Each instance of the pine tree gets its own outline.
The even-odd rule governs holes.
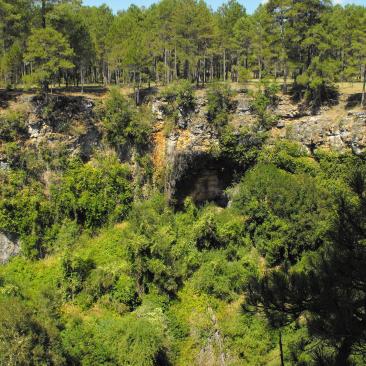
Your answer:
[[[93,59],[95,51],[89,30],[80,12],[80,5],[74,4],[60,4],[53,9],[48,15],[47,19],[51,26],[63,35],[67,39],[69,44],[73,51],[73,56],[71,60],[75,66],[72,76],[77,84],[81,82],[82,85],[84,81],[84,76],[87,70],[93,63]],[[69,75],[66,76],[66,84],[68,84]]]
[[[236,0],[230,0],[224,4],[218,9],[217,14],[217,18],[219,34],[219,43],[222,50],[223,66],[223,79],[226,80],[227,78],[227,73],[231,70],[233,65],[237,65],[238,61],[238,54],[235,46],[236,46],[234,35],[235,33],[235,25],[240,18],[244,17],[246,13],[244,7]]]
[[[48,27],[40,29],[34,30],[28,40],[27,51],[25,55],[25,61],[33,64],[33,73],[28,76],[27,81],[37,83],[41,86],[43,90],[47,92],[50,84],[54,81],[57,74],[64,70],[70,70],[75,66],[70,60],[74,54],[67,41],[61,34],[52,28]]]
[[[366,259],[366,198],[365,194],[366,184],[366,174],[365,167],[361,165],[353,168],[348,179],[350,188],[355,196],[351,199],[345,195],[339,195],[336,214],[330,227],[325,244],[317,252],[309,252],[299,264],[290,269],[283,267],[266,273],[261,279],[253,278],[248,287],[248,304],[263,310],[273,326],[279,328],[295,320],[304,319],[310,336],[318,340],[324,345],[329,344],[334,347],[334,358],[331,364],[337,366],[345,366],[350,365],[350,357],[352,350],[361,352],[366,340],[366,268],[364,264]]]

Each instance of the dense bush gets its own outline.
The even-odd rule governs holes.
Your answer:
[[[265,133],[253,131],[252,129],[247,128],[235,129],[230,126],[225,126],[221,131],[219,136],[220,150],[221,155],[227,164],[231,164],[236,174],[242,173],[247,169],[254,165],[256,161],[266,137]]]
[[[180,235],[185,228],[177,223],[172,211],[167,205],[163,196],[157,195],[148,201],[135,204],[130,215],[130,227],[127,244],[129,256],[133,264],[133,274],[142,291],[148,291],[156,287],[159,291],[168,293],[169,295],[174,296],[181,285],[184,279],[196,265],[196,251],[193,243],[189,237],[185,237]],[[193,217],[189,214],[182,214],[185,223],[192,222]]]
[[[76,161],[71,161],[69,167],[58,182],[51,187],[52,198],[55,203],[55,208],[56,214],[59,218],[63,218],[67,217],[77,221],[80,224],[88,228],[97,228],[110,221],[115,221],[123,219],[127,214],[132,198],[132,191],[129,180],[129,171],[127,167],[120,164],[116,158],[112,156],[110,157],[102,157],[86,164]]]
[[[316,161],[311,157],[303,146],[295,142],[283,140],[276,142],[272,145],[264,147],[260,152],[258,160],[263,163],[276,165],[279,168],[291,173],[303,173],[315,176],[322,171]]]
[[[209,87],[207,94],[208,102],[208,113],[207,111],[208,120],[218,126],[221,127],[227,124],[228,120],[228,115],[233,107],[233,103],[231,99],[233,92],[227,84],[214,84]]]
[[[129,169],[125,166],[120,164],[114,156],[107,157],[102,155],[87,164],[72,159],[68,161],[66,170],[61,177],[56,175],[52,178],[48,194],[44,191],[44,187],[40,182],[28,177],[25,172],[12,170],[1,172],[2,187],[0,205],[0,229],[20,236],[23,252],[27,257],[43,256],[54,244],[59,245],[58,233],[64,226],[66,220],[74,221],[82,227],[94,230],[107,223],[123,219],[129,210],[132,199],[132,192]],[[74,235],[79,230],[74,230]]]
[[[252,93],[251,110],[257,115],[258,125],[258,130],[267,130],[271,128],[277,120],[277,116],[269,111],[269,107],[274,106],[277,101],[277,94],[279,90],[279,86],[275,83],[271,83],[267,80],[263,79],[259,85],[258,90]]]
[[[85,260],[82,258],[75,256],[67,256],[63,258],[61,263],[62,273],[61,284],[66,287],[63,289],[64,295],[66,299],[74,299],[74,296],[81,291],[83,287],[83,283],[86,279],[91,271],[94,267],[94,263],[90,260]]]
[[[247,174],[239,185],[237,193],[234,197],[234,206],[247,217],[246,224],[247,231],[251,238],[254,245],[267,260],[270,265],[277,265],[286,261],[295,262],[300,259],[304,251],[317,249],[324,241],[324,233],[327,222],[327,210],[326,193],[318,186],[313,178],[305,175],[292,175],[272,165],[265,165],[259,164]]]
[[[25,113],[21,111],[9,111],[0,115],[0,140],[5,141],[14,141],[19,138],[26,137],[28,132],[25,123]]]
[[[122,95],[118,89],[114,88],[111,91],[100,111],[106,133],[107,140],[111,145],[120,150],[127,144],[134,145],[139,148],[142,149],[150,144],[151,123],[148,113],[142,108],[139,109],[134,106]]]
[[[71,363],[77,363],[82,359],[82,365],[120,365],[143,366],[152,366],[164,360],[165,337],[164,330],[164,319],[163,315],[159,309],[142,309],[136,314],[131,314],[119,319],[112,316],[108,316],[101,322],[94,319],[90,322],[78,318],[70,320],[62,334],[63,345],[68,355]]]
[[[59,336],[59,330],[56,325],[56,322],[50,318],[41,318],[39,315],[35,314],[35,310],[25,305],[24,301],[15,297],[0,296],[0,363],[4,365],[33,365],[48,364],[57,366],[66,365],[66,361],[63,353]]]
[[[195,100],[193,87],[191,83],[187,80],[180,80],[168,86],[162,93],[162,97],[172,104],[174,103],[175,107],[176,107],[184,114],[193,110],[195,106]]]

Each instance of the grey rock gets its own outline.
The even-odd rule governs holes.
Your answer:
[[[166,104],[166,102],[164,102],[158,99],[157,99],[153,101],[151,107],[152,111],[155,116],[157,120],[162,121],[164,118],[164,107]]]
[[[19,241],[16,237],[16,236],[11,234],[7,234],[0,232],[0,263],[3,264],[7,263],[10,259],[12,257],[19,254],[20,250],[20,245]]]
[[[250,114],[251,112],[251,110],[249,100],[245,99],[240,99],[238,102],[236,110],[237,114],[241,116],[241,115]]]
[[[363,154],[366,150],[366,113],[362,112],[353,112],[344,117],[339,121],[335,122],[328,119],[321,115],[301,118],[293,122],[288,132],[286,137],[301,142],[304,146],[313,150],[320,147],[326,147],[341,152],[350,149],[357,155]]]
[[[279,120],[276,126],[278,128],[284,128],[285,126],[285,124],[283,120]]]
[[[0,170],[8,170],[9,168],[9,163],[2,161],[0,161]]]
[[[293,103],[290,97],[286,95],[282,95],[277,104],[273,109],[274,113],[281,118],[286,119],[290,119],[299,118],[303,116],[311,114],[309,110],[303,109],[301,105]]]
[[[366,112],[360,111],[362,112],[350,112],[349,111],[348,116],[354,116],[360,118],[366,118]]]
[[[41,121],[37,121],[37,122],[30,124],[28,124],[28,131],[30,138],[36,138],[40,137],[42,128],[42,123]]]
[[[188,121],[184,118],[181,116],[178,118],[177,125],[178,127],[184,129],[187,127]]]
[[[171,141],[177,141],[179,137],[179,133],[178,133],[175,131],[173,131],[173,132],[169,134],[168,139]]]

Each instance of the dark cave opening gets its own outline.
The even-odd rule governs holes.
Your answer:
[[[186,197],[191,197],[193,202],[198,206],[201,206],[208,202],[212,202],[221,207],[226,207],[228,203],[228,198],[224,190],[229,187],[233,181],[234,171],[232,164],[224,159],[215,157],[207,153],[201,153],[195,154],[189,157],[181,157],[176,167],[176,175],[174,187],[172,190],[171,200],[176,209],[182,209]]]

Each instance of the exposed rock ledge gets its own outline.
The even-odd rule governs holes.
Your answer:
[[[280,121],[281,124],[277,125],[279,130],[278,137],[286,138],[300,142],[312,152],[318,148],[328,148],[340,152],[351,149],[354,154],[361,155],[365,153],[366,149],[366,112],[348,112],[347,115],[336,120],[331,119],[325,115],[319,115],[304,117],[291,121]]]

